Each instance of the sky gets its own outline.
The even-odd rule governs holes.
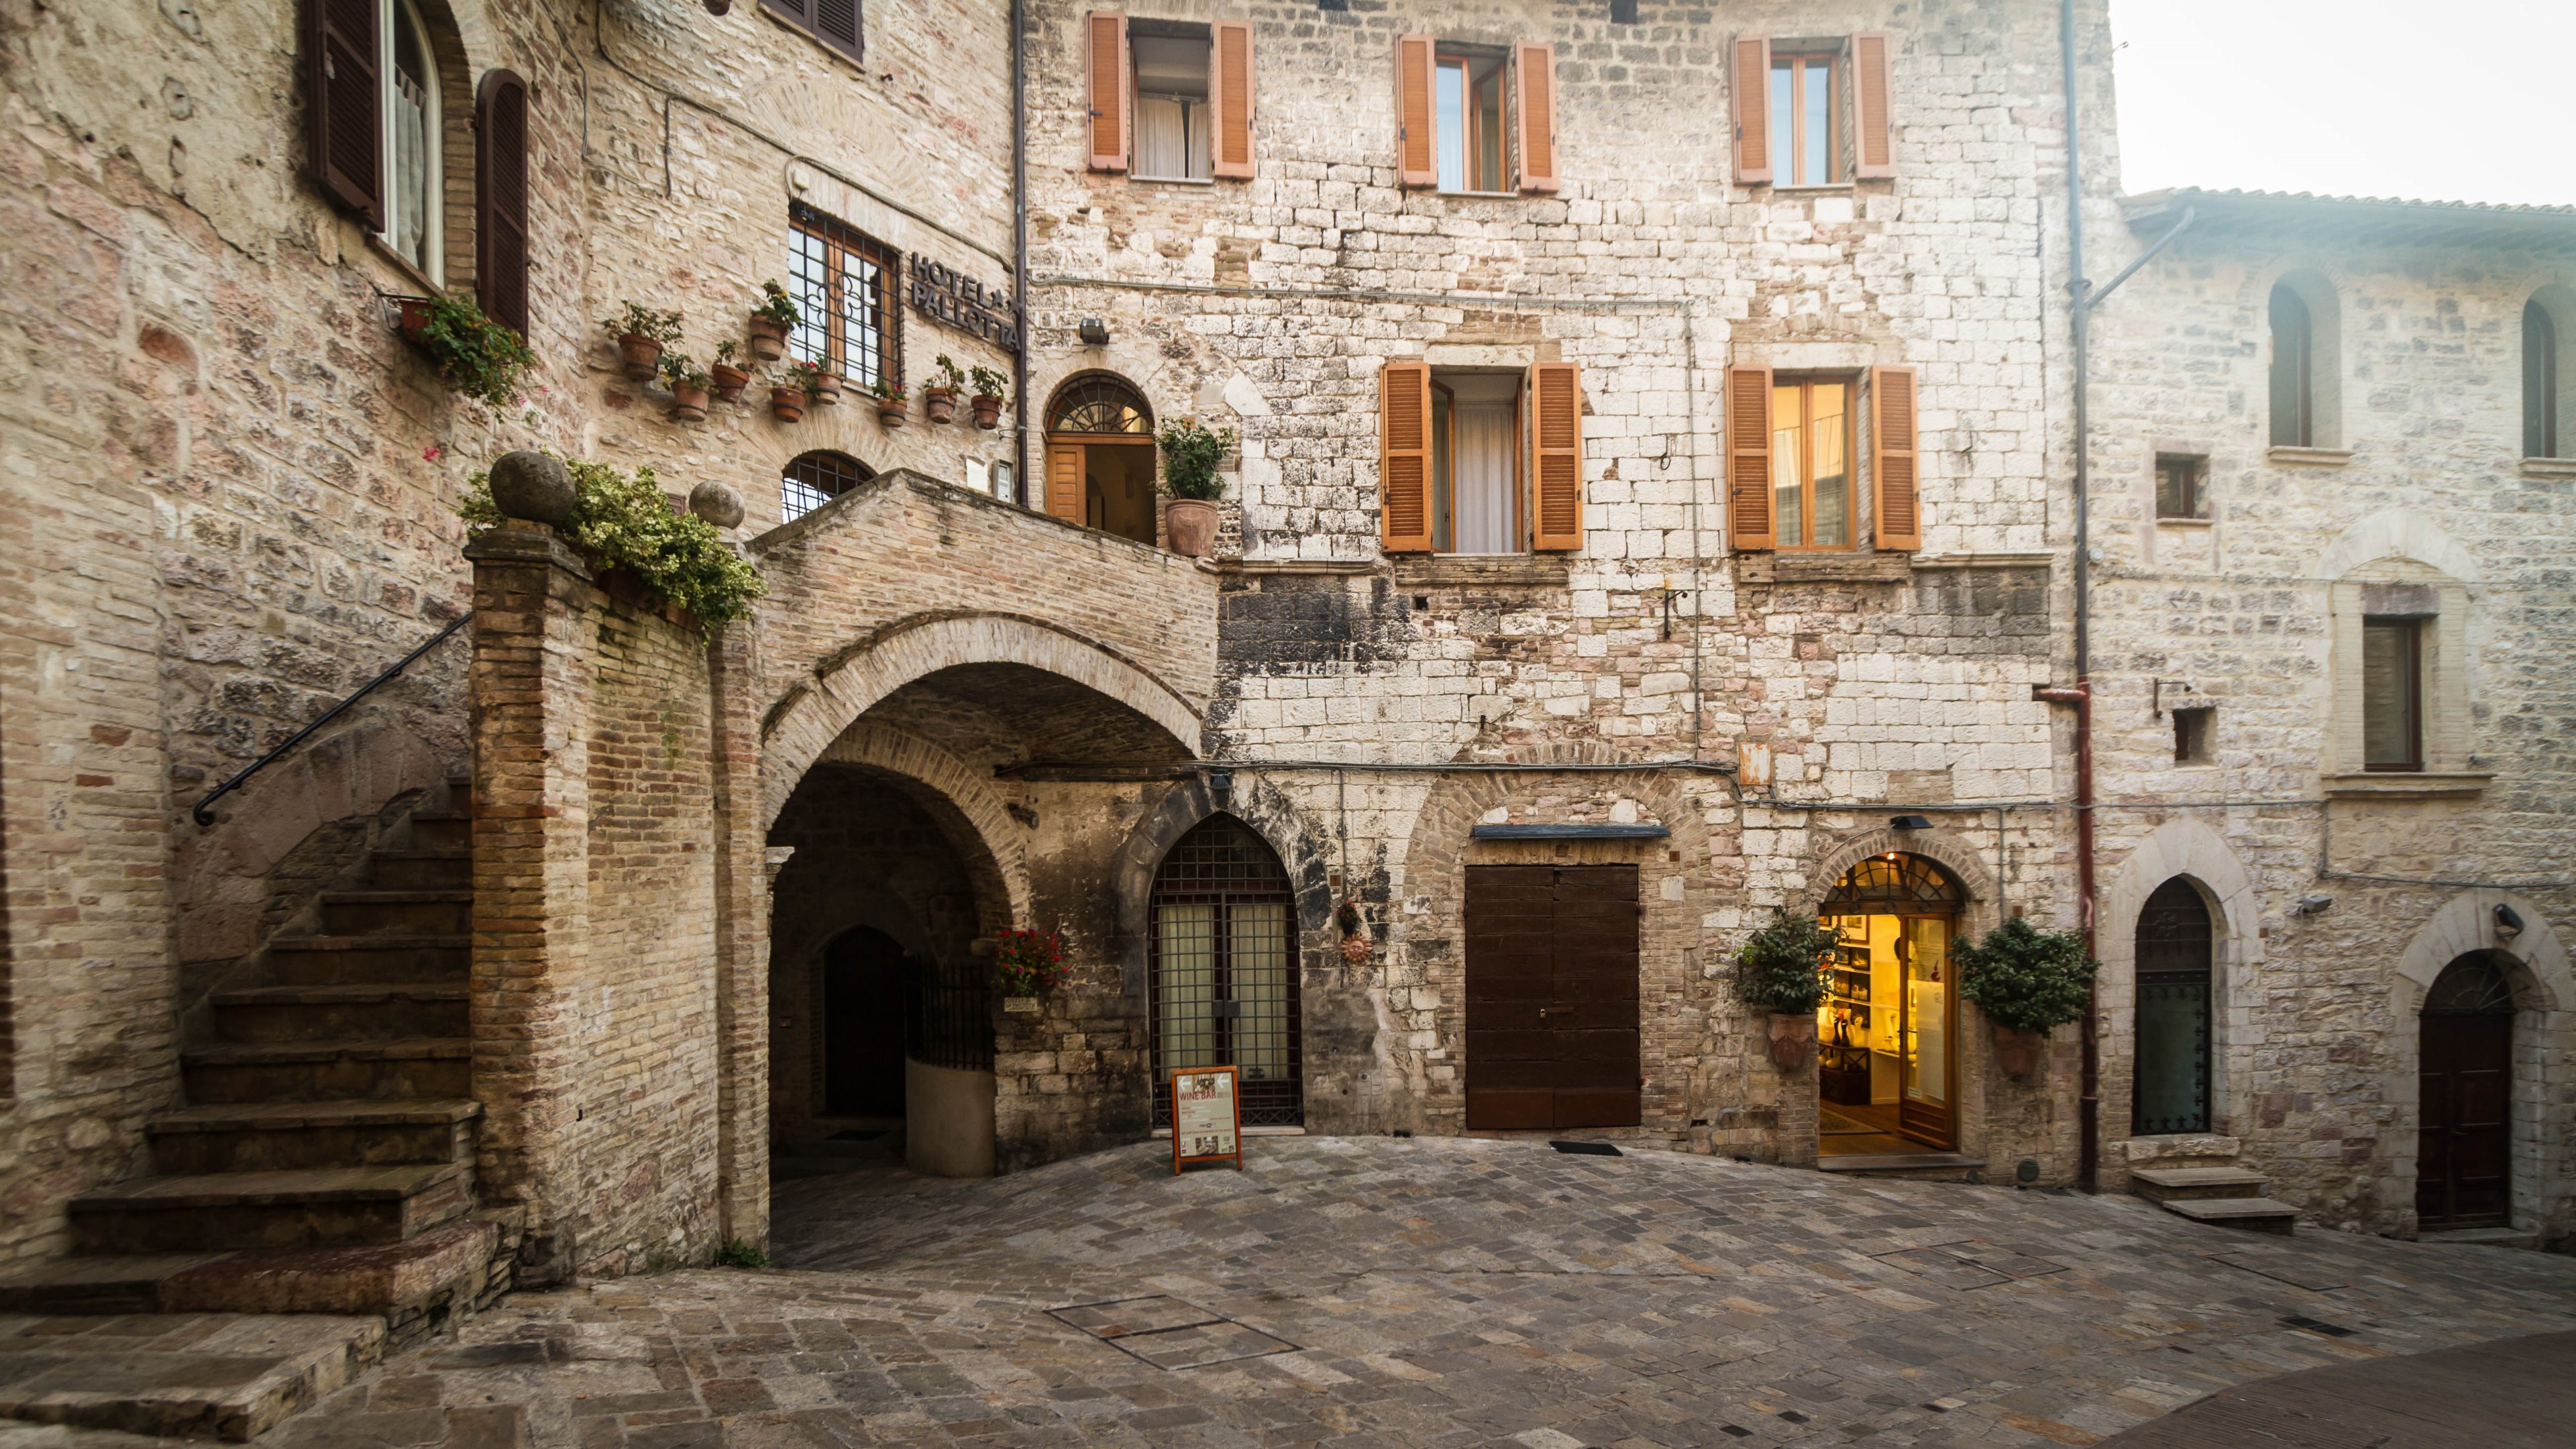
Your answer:
[[[2576,0],[2333,0],[2111,0],[2124,190],[2130,193],[2189,186],[2516,204],[2576,204]]]

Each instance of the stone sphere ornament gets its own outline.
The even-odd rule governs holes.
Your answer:
[[[689,496],[689,508],[691,513],[718,529],[730,529],[739,526],[746,512],[739,493],[728,485],[713,480],[696,484]]]
[[[569,521],[578,499],[575,483],[562,461],[538,451],[520,450],[505,454],[493,463],[488,476],[489,492],[498,510],[506,517],[555,526]]]

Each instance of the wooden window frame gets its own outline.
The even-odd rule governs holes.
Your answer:
[[[814,359],[864,392],[879,379],[899,383],[904,376],[900,303],[901,256],[895,249],[800,201],[791,204],[791,273],[795,273],[808,239],[821,250],[827,298],[825,310],[826,349],[823,357]],[[859,258],[875,266],[879,375],[873,379],[850,372],[849,332],[852,322],[846,284],[849,257]],[[790,350],[795,348],[796,334],[790,332]]]
[[[1511,446],[1513,474],[1511,495],[1514,518],[1514,548],[1509,555],[1460,555],[1455,547],[1457,529],[1455,522],[1456,401],[1454,389],[1442,381],[1439,369],[1431,372],[1430,388],[1435,398],[1432,414],[1438,437],[1432,452],[1428,481],[1431,552],[1434,556],[1494,557],[1526,556],[1532,553],[1527,458],[1529,388],[1522,382],[1512,404],[1514,434]],[[1445,418],[1438,400],[1446,398]],[[1445,548],[1440,541],[1444,535],[1450,540]]]
[[[1777,188],[1841,186],[1850,182],[1843,150],[1848,142],[1841,52],[1828,50],[1772,51],[1769,72],[1791,71],[1791,92],[1788,115],[1790,174],[1782,176],[1775,164],[1771,170],[1771,184]],[[1825,112],[1829,129],[1825,149],[1827,177],[1821,180],[1800,176],[1806,154],[1807,129],[1805,96],[1806,76],[1820,67],[1826,76],[1827,91]],[[1767,86],[1762,100],[1771,123],[1770,138],[1776,147],[1782,118],[1769,112],[1773,93]]]
[[[2183,512],[2167,512],[2164,506],[2164,489],[2156,486],[2153,502],[2157,521],[2206,521],[2208,517],[2206,479],[2209,460],[2204,456],[2159,451],[2155,456],[2153,473],[2159,475],[2178,470],[2182,479],[2180,489]]]
[[[1132,180],[1192,186],[1213,185],[1219,153],[1217,106],[1221,90],[1217,72],[1219,62],[1214,25],[1198,26],[1208,34],[1182,33],[1185,27],[1177,22],[1163,29],[1158,22],[1130,19],[1125,28],[1122,67],[1126,91],[1128,175]],[[1197,99],[1206,136],[1204,154],[1210,173],[1202,177],[1145,174],[1141,169],[1141,149],[1135,133],[1147,98],[1191,100],[1168,92],[1145,92],[1135,51],[1140,41],[1167,40],[1197,43],[1205,48],[1204,94]]]
[[[436,292],[447,289],[447,167],[446,144],[447,104],[435,35],[416,0],[374,0],[378,11],[378,125],[376,139],[379,161],[381,216],[375,220],[369,239]],[[401,83],[396,62],[400,44],[399,32],[410,27],[426,71],[424,129],[423,187],[419,201],[423,231],[421,259],[415,260],[401,251],[392,232],[402,219],[397,210],[398,163],[393,104]]]
[[[1491,57],[1478,50],[1435,44],[1431,80],[1434,189],[1441,194],[1468,196],[1504,196],[1516,194],[1511,164],[1511,131],[1515,118],[1510,56]],[[1490,189],[1467,184],[1455,189],[1440,185],[1438,178],[1444,136],[1439,123],[1439,91],[1442,72],[1456,67],[1461,75],[1462,114],[1461,119],[1462,181],[1473,181],[1487,158],[1482,153],[1480,129],[1474,122],[1478,85],[1473,67],[1488,59],[1493,63],[1484,83],[1492,87],[1496,109],[1496,142],[1501,151],[1491,159],[1497,185]]]
[[[2424,667],[2424,634],[2428,619],[2412,615],[2363,615],[2364,637],[2362,647],[2362,733],[2363,769],[2369,773],[2422,773],[2425,768]],[[2372,761],[2368,759],[2370,703],[2368,692],[2368,641],[2371,630],[2388,629],[2399,631],[2405,642],[2406,705],[2408,713],[2408,757],[2403,761]]]
[[[1795,387],[1800,392],[1800,539],[1813,539],[1816,494],[1814,459],[1816,430],[1813,424],[1813,387],[1819,383],[1841,384],[1845,391],[1843,426],[1845,453],[1844,491],[1846,495],[1845,540],[1839,544],[1821,545],[1810,542],[1791,544],[1778,541],[1785,532],[1778,514],[1776,481],[1770,486],[1773,503],[1773,551],[1785,553],[1843,553],[1857,551],[1861,532],[1857,501],[1857,403],[1862,379],[1859,374],[1823,373],[1788,377],[1772,376],[1773,399],[1779,389]],[[1770,430],[1776,440],[1776,425]]]

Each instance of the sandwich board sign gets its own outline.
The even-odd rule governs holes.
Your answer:
[[[1235,1066],[1172,1069],[1171,1075],[1173,1114],[1173,1170],[1177,1174],[1191,1163],[1230,1160],[1237,1170],[1241,1169],[1240,1119]]]

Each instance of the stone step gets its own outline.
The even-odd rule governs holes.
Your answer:
[[[2168,1211],[2197,1222],[2289,1235],[2293,1232],[2299,1211],[2291,1205],[2266,1198],[2187,1198],[2162,1201],[2159,1205]]]
[[[473,822],[470,788],[451,791],[454,807],[448,810],[416,812],[409,818],[411,843],[415,848],[470,852]]]
[[[470,971],[471,937],[460,932],[445,934],[377,935],[315,935],[281,938],[270,947],[271,974],[283,985],[326,985],[354,982],[466,981]]]
[[[369,854],[368,879],[375,890],[444,890],[469,889],[472,882],[472,858],[467,851],[443,849],[380,849]]]
[[[84,1318],[22,1317],[0,1319],[0,1415],[24,1421],[151,1436],[206,1437],[244,1443],[336,1391],[374,1366],[384,1353],[387,1326],[375,1316],[183,1314]]]
[[[480,1103],[464,1099],[396,1100],[351,1099],[299,1103],[261,1102],[198,1105],[152,1120],[147,1127],[158,1171],[169,1175],[472,1161],[474,1124],[483,1112]]]
[[[469,1097],[471,1040],[452,1037],[269,1043],[226,1043],[187,1047],[182,1051],[183,1083],[189,1101],[199,1104],[314,1102],[356,1098],[376,1100]]]
[[[2539,1234],[2534,1231],[2503,1227],[2420,1230],[2416,1241],[2426,1244],[2478,1246],[2537,1250],[2541,1245]]]
[[[473,895],[470,889],[385,890],[326,891],[321,898],[323,926],[325,934],[365,936],[378,935],[461,934],[469,930]]]
[[[2134,1194],[2153,1201],[2260,1199],[2269,1180],[2264,1174],[2234,1166],[2144,1167],[2131,1170],[2130,1179]]]
[[[1910,1152],[1820,1155],[1816,1163],[1818,1170],[1826,1172],[1932,1181],[1979,1181],[1986,1163],[1984,1158],[1960,1153],[1929,1150]]]
[[[68,1205],[73,1247],[79,1253],[163,1253],[231,1249],[393,1244],[457,1219],[472,1208],[472,1173],[466,1164],[446,1163],[188,1175],[140,1179],[74,1197]]]
[[[212,1016],[218,1039],[235,1042],[280,1042],[469,1035],[466,982],[457,981],[324,985],[287,985],[222,991],[212,997]]]

